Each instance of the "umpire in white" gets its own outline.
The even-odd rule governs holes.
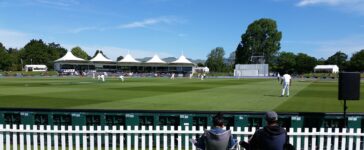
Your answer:
[[[292,84],[291,79],[292,78],[291,75],[290,75],[286,73],[286,74],[283,75],[281,80],[281,84],[283,85],[281,96],[282,98],[285,94],[285,92],[288,97],[290,93],[289,94],[289,89],[291,88],[289,88],[291,85]]]

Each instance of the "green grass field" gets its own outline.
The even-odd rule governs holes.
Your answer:
[[[124,83],[116,79],[109,79],[104,83],[88,78],[0,78],[0,107],[7,108],[46,108],[69,109],[110,109],[133,110],[186,110],[209,111],[261,111],[274,110],[280,112],[342,112],[343,102],[337,100],[337,80],[325,81],[304,81],[294,80],[291,89],[291,97],[280,97],[281,86],[276,79],[207,79],[202,81],[197,79],[180,79],[172,80],[165,78],[127,78]],[[347,102],[349,107],[348,112],[363,112],[364,108],[364,100]],[[364,90],[361,90],[361,95],[364,95]],[[364,85],[363,83],[360,88],[363,89]]]

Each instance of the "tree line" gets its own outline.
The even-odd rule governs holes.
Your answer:
[[[29,64],[43,64],[47,65],[48,69],[52,70],[53,68],[54,61],[60,58],[66,54],[67,50],[59,44],[55,43],[46,43],[40,39],[33,39],[28,42],[24,47],[19,49],[13,48],[6,48],[0,41],[0,71],[17,71],[22,70],[23,66]],[[72,54],[80,58],[87,60],[93,58],[87,54],[83,49],[78,46],[71,49]],[[93,57],[100,53],[105,56],[101,50],[97,50],[93,56]],[[118,59],[122,59],[123,57],[119,55]]]
[[[207,59],[205,65],[210,68],[210,71],[215,72],[232,72],[235,64],[255,64],[264,63],[269,64],[270,71],[277,72],[288,72],[296,74],[313,73],[315,65],[338,65],[341,71],[364,71],[364,49],[358,51],[352,54],[349,60],[348,55],[341,51],[338,51],[334,54],[326,59],[322,58],[318,59],[305,53],[295,53],[284,51],[280,51],[280,41],[282,37],[282,32],[278,31],[276,21],[271,19],[263,18],[252,22],[248,27],[245,33],[242,34],[241,39],[235,51],[230,54],[228,58],[224,58],[225,50],[221,47],[217,47],[211,50],[211,52],[207,55]]]

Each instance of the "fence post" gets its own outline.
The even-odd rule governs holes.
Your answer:
[[[18,142],[17,144],[17,134],[18,133],[14,132],[12,134],[12,141],[13,149],[17,150],[15,149],[17,149]],[[12,125],[12,129],[13,131],[17,130],[17,125],[15,124]]]
[[[101,128],[101,126],[97,126],[97,149],[100,150],[101,150],[102,147],[101,134],[100,132],[102,131]]]
[[[320,132],[319,130],[320,134],[319,145],[319,150],[323,150],[324,146],[324,138],[323,133],[325,132],[325,128],[320,128]]]
[[[6,132],[5,138],[6,142],[5,141],[6,145],[6,150],[10,150],[10,132]],[[8,123],[6,126],[6,130],[10,131],[8,130],[10,130],[10,126]]]
[[[63,124],[61,127],[61,133],[62,131],[61,136],[61,148],[62,150],[66,150],[66,137],[65,133],[66,129],[65,131],[65,127]]]
[[[297,135],[298,133],[297,137],[296,146],[298,150],[302,149],[301,148],[301,132],[302,134],[301,130],[303,130],[301,128],[297,128]]]
[[[347,136],[343,135],[341,141],[341,149],[344,150],[346,149],[346,137]],[[342,133],[346,133],[347,132],[347,128],[343,128],[342,131]]]
[[[139,145],[139,134],[138,133],[134,133],[134,150],[138,150],[139,146],[138,143]],[[134,131],[138,132],[139,130],[138,126],[134,126]]]
[[[316,137],[317,133],[316,128],[312,128],[312,134],[313,132],[312,137],[312,138],[311,141],[312,139],[311,144],[311,150],[316,150]]]
[[[304,135],[304,150],[308,150],[309,140],[309,136],[308,135]],[[309,133],[309,129],[308,128],[304,128],[304,133],[307,134]]]
[[[52,148],[52,138],[51,133],[52,135],[52,130],[50,125],[48,125],[46,126],[47,130],[46,128],[47,132],[47,150],[51,150]]]
[[[185,150],[188,150],[189,148],[189,134],[187,133],[189,130],[189,126],[185,126],[184,128],[185,134],[184,133],[185,143]]]
[[[55,133],[54,136],[54,140],[53,138],[54,142],[54,150],[58,150],[58,145],[59,147],[58,140],[58,133]],[[55,132],[59,131],[58,130],[58,126],[53,126],[54,133]],[[29,136],[29,140],[30,142],[30,138]],[[31,148],[27,149],[27,150],[31,150],[29,149]]]
[[[67,132],[68,136],[68,150],[73,150],[73,141],[72,130],[73,130],[72,126],[68,126]]]
[[[80,127],[79,126],[75,126],[75,131],[78,133],[75,133],[75,148],[76,150],[80,150],[80,134],[78,132],[80,131]]]
[[[90,131],[90,150],[94,150],[95,146],[95,138],[94,127],[92,124],[90,127],[89,125]]]
[[[120,150],[124,150],[124,134],[122,133],[118,136],[120,136],[119,139],[119,144]],[[124,126],[120,126],[119,130],[124,131]]]
[[[362,137],[358,135],[357,137],[356,135],[356,150],[360,150],[361,138]],[[358,134],[362,133],[361,132],[361,130],[359,127],[356,132]]]
[[[166,132],[168,131],[167,127],[168,128],[167,126],[163,126],[163,150],[168,150],[168,140]]]
[[[339,141],[339,135],[338,137],[339,132],[339,128],[335,128],[334,135],[335,135],[334,138],[334,149],[337,150],[338,149]]]
[[[0,149],[4,149],[4,137],[3,126],[4,125],[0,124],[0,132],[1,130],[0,135]]]
[[[326,149],[329,149],[327,150],[331,149],[332,145],[331,139],[332,135],[332,128],[328,128],[327,131],[328,134],[327,141]]]
[[[117,129],[115,125],[113,126],[112,127],[112,150],[116,150],[117,145],[116,142],[117,138],[116,137],[116,133]]]
[[[173,133],[174,133],[175,129],[175,127],[173,126],[171,126],[171,133],[170,137],[171,141],[171,150],[175,150],[175,137]]]
[[[355,129],[351,128],[349,129],[349,133],[350,133],[348,146],[349,150],[353,150],[353,138],[354,130]]]
[[[87,150],[88,145],[87,140],[87,133],[86,135],[87,130],[87,126],[82,126],[83,136],[82,134],[83,138],[82,142],[83,146],[83,150]]]
[[[131,150],[131,134],[129,133],[127,133],[127,150]],[[130,132],[131,130],[131,126],[127,126],[127,131]]]
[[[182,133],[181,135],[182,130],[182,126],[178,126],[178,139],[177,137],[178,145],[178,150],[182,150]]]
[[[34,150],[38,150],[38,134],[37,130],[38,132],[37,125],[33,125],[33,126],[32,130],[35,131],[37,131],[33,133],[33,146]]]
[[[292,135],[290,136],[289,137],[289,143],[293,145],[294,145],[294,136]],[[294,133],[294,128],[290,128],[290,130],[289,131],[293,133]]]
[[[149,144],[148,143],[149,147],[149,150],[153,150],[153,134],[151,133],[150,132],[148,140]],[[149,132],[153,131],[153,126],[149,126],[148,129]]]
[[[40,133],[40,149],[43,150],[44,150],[45,146],[44,148],[44,133]],[[40,125],[39,128],[40,131],[44,131],[44,125]]]
[[[104,141],[105,143],[104,144],[104,148],[105,150],[109,150],[109,126],[105,125],[107,126],[104,126],[104,132],[105,130],[104,139],[105,137]]]
[[[145,150],[146,145],[145,144],[146,140],[145,139],[145,132],[144,134],[145,130],[145,126],[143,125],[141,128],[141,132],[143,132],[141,135],[141,149],[144,150]]]
[[[20,150],[24,150],[24,125],[20,124],[22,125],[19,125],[19,129],[21,132],[19,134],[19,146]],[[0,140],[1,143],[4,143],[2,142],[4,141]]]
[[[156,126],[156,133],[157,131],[156,136],[156,150],[160,150],[160,126]]]
[[[192,138],[195,138],[196,126],[192,126],[192,134],[193,132]],[[192,147],[192,150],[196,150],[196,146],[194,145],[190,146]]]

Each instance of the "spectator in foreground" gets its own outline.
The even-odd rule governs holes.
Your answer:
[[[279,126],[278,121],[278,116],[276,112],[272,111],[266,113],[265,118],[267,122],[267,126],[261,129],[257,130],[254,134],[250,139],[248,143],[244,141],[242,141],[238,144],[248,150],[289,150],[293,149],[293,146],[289,144],[288,140],[289,140],[287,133],[285,129]]]
[[[236,139],[233,139],[232,135],[230,130],[225,130],[223,129],[224,125],[223,115],[222,113],[218,113],[217,113],[215,117],[214,115],[213,122],[214,127],[210,130],[205,130],[204,134],[195,142],[193,142],[196,147],[203,150],[225,150],[235,148],[237,143]]]

